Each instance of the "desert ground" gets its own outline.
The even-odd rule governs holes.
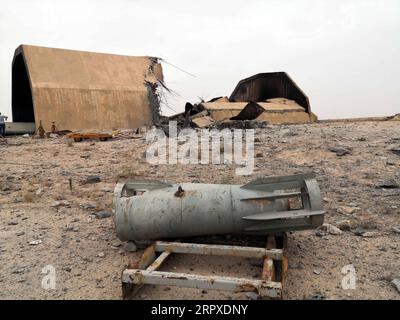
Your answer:
[[[369,121],[363,122],[338,122],[301,125],[271,125],[256,129],[255,156],[255,170],[251,176],[235,176],[235,165],[150,165],[143,155],[148,145],[143,134],[117,138],[103,142],[95,141],[71,142],[62,137],[42,139],[7,137],[8,143],[0,145],[0,299],[121,299],[121,271],[143,253],[144,244],[140,244],[137,251],[133,251],[132,244],[123,242],[117,238],[112,219],[102,211],[110,212],[114,186],[119,179],[152,179],[173,182],[225,183],[244,184],[258,177],[315,172],[324,200],[325,222],[341,229],[340,234],[332,234],[327,230],[311,230],[289,233],[289,270],[284,292],[284,299],[400,299],[400,293],[391,281],[400,277],[400,190],[396,184],[400,181],[400,121]],[[176,255],[168,261],[163,270],[194,272],[201,274],[230,275],[259,279],[262,269],[260,264],[247,259],[206,257]],[[169,287],[146,286],[137,295],[137,299],[255,299],[251,295]],[[352,264],[356,271],[356,289],[342,290],[342,267]],[[48,265],[54,266],[56,273],[56,289],[42,289],[42,269]],[[87,180],[90,175],[96,175],[98,179]],[[226,237],[225,244],[230,244],[232,238]]]

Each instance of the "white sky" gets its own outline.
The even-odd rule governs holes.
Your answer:
[[[199,97],[206,99],[230,94],[239,80],[260,72],[287,71],[309,97],[312,109],[321,118],[335,118],[391,115],[400,112],[400,0],[322,1],[318,0],[202,1],[80,0],[57,1],[51,0],[2,0],[0,14],[0,112],[11,116],[11,64],[14,51],[19,44],[25,44],[130,55],[143,55],[158,56],[194,74],[195,78],[164,64],[165,83],[182,97],[170,97],[170,106],[177,111],[183,111],[185,101],[197,102]],[[164,114],[174,113],[165,108]]]

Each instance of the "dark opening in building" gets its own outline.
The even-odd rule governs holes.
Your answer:
[[[26,67],[22,52],[15,54],[12,66],[12,104],[13,122],[35,122],[32,95],[31,88]]]

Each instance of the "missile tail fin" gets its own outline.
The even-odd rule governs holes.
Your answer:
[[[288,189],[301,188],[305,185],[305,180],[315,179],[315,175],[311,173],[304,174],[299,174],[287,176],[281,176],[262,178],[254,180],[242,186],[241,188],[263,190],[270,191],[278,189]]]

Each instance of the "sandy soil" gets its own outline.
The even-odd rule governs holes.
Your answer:
[[[347,229],[340,236],[313,231],[306,231],[289,234],[289,257],[290,267],[284,294],[285,299],[298,299],[322,297],[329,299],[400,299],[400,294],[391,283],[392,278],[400,278],[400,235],[391,229],[400,225],[400,189],[388,189],[377,187],[382,181],[393,178],[400,180],[400,156],[389,150],[391,145],[400,146],[400,123],[395,121],[386,122],[326,123],[308,125],[270,126],[256,131],[256,168],[252,176],[235,176],[233,165],[165,165],[153,166],[147,163],[143,154],[146,149],[145,138],[115,140],[104,142],[92,142],[68,143],[65,138],[35,139],[19,137],[8,138],[8,145],[1,145],[0,184],[0,299],[121,299],[120,272],[133,260],[139,257],[143,251],[129,252],[126,244],[117,239],[111,218],[98,219],[95,213],[101,210],[111,210],[112,191],[119,178],[147,178],[178,182],[229,183],[241,184],[260,176],[283,175],[314,171],[322,191],[326,213],[325,221],[336,226],[349,226],[353,229],[363,227],[371,237],[360,236]],[[261,266],[247,259],[228,259],[176,255],[164,266],[165,270],[194,272],[204,274],[236,275],[252,278],[260,278]],[[247,299],[246,294],[234,294],[169,287],[146,286],[138,295],[138,299]],[[343,290],[341,268],[350,263],[355,267],[357,277],[356,290]],[[43,275],[40,271],[47,265],[55,266],[56,273],[56,290],[44,290],[41,285]],[[329,150],[332,146],[351,148],[350,154],[339,156]],[[99,183],[83,184],[88,175],[99,175],[102,179]],[[37,246],[29,243],[35,240],[42,240]],[[69,178],[72,182],[72,192],[69,187]]]

